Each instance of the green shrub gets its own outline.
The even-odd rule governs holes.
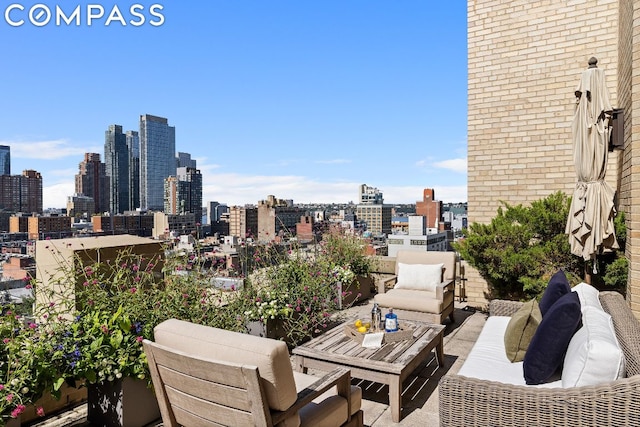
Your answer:
[[[503,202],[496,215],[489,224],[472,223],[468,230],[463,230],[464,239],[452,245],[487,280],[490,290],[489,298],[517,299],[524,300],[538,297],[544,290],[549,279],[558,269],[563,268],[571,283],[575,284],[583,280],[585,270],[594,268],[590,260],[585,264],[582,258],[572,255],[570,251],[569,240],[565,230],[571,199],[561,192],[556,192],[543,199],[532,202],[528,208],[521,205],[513,206]],[[592,282],[596,287],[622,291],[626,289],[628,274],[628,262],[624,255],[626,239],[625,213],[619,212],[614,222],[620,250],[597,256],[597,273],[592,276]]]

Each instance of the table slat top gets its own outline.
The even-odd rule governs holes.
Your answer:
[[[373,369],[385,372],[397,372],[402,370],[412,361],[416,354],[434,343],[437,338],[441,339],[445,326],[409,320],[403,322],[403,326],[413,329],[413,337],[409,339],[386,343],[376,349],[364,348],[357,342],[344,333],[344,323],[305,343],[293,349],[293,354],[311,358],[350,366],[359,367],[366,365],[367,369]]]

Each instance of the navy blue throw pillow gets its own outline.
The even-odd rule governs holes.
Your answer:
[[[526,384],[530,385],[541,384],[549,381],[556,371],[562,366],[564,357],[571,339],[574,334],[581,325],[581,308],[578,295],[574,292],[569,292],[558,299],[543,318],[535,333],[525,354],[523,366]]]
[[[572,291],[563,269],[559,271],[553,275],[549,281],[547,286],[539,303],[540,311],[543,317],[550,308],[559,298]]]

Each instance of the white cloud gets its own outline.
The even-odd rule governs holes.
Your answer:
[[[452,159],[436,162],[432,165],[437,168],[444,169],[459,173],[467,173],[467,158],[458,158],[456,159]]]
[[[75,191],[75,183],[73,179],[69,180],[61,181],[52,185],[43,185],[43,208],[62,208],[66,207],[67,197],[73,195]]]
[[[0,145],[10,145],[12,158],[40,159],[47,160],[58,159],[73,156],[78,156],[82,157],[84,153],[91,152],[101,153],[104,148],[100,146],[94,147],[88,147],[85,145],[74,146],[67,139],[56,139],[58,140],[30,141],[0,141]]]
[[[351,160],[345,159],[333,159],[329,160],[319,160],[314,163],[321,164],[342,164],[351,163]]]
[[[269,195],[273,195],[278,198],[293,199],[294,203],[344,203],[353,202],[357,203],[358,191],[361,182],[321,182],[301,176],[252,176],[236,174],[216,174],[208,177],[203,189],[203,202],[216,201],[230,205],[256,204],[260,200],[264,200]],[[411,203],[421,200],[424,188],[419,186],[388,186],[383,183],[376,183],[376,187],[383,191],[385,203],[392,204]],[[467,189],[465,185],[457,186],[440,185],[429,187],[435,189],[436,199],[445,202],[463,202],[467,200]]]
[[[286,175],[276,176],[254,175],[245,175],[233,173],[215,173],[206,175],[203,187],[203,205],[212,200],[232,206],[236,205],[255,204],[271,195],[284,199],[293,199],[294,203],[357,203],[358,191],[361,182],[341,181],[317,181],[304,176]],[[385,204],[408,204],[421,200],[424,188],[434,188],[436,199],[445,202],[463,202],[467,200],[467,185],[395,186],[385,185],[384,182],[377,182],[375,186],[383,192]],[[73,178],[46,185],[43,190],[43,207],[48,208],[61,208],[65,206],[67,197],[73,195],[75,187]]]

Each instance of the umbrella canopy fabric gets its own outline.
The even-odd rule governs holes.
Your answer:
[[[608,153],[608,145],[610,132],[609,117],[612,110],[606,85],[605,72],[595,67],[595,61],[592,57],[589,68],[583,72],[575,93],[577,105],[572,123],[572,130],[574,149],[574,162],[577,175],[577,182],[574,192],[567,222],[566,231],[569,236],[571,251],[574,255],[581,256],[585,260],[594,259],[597,254],[610,251],[618,248],[613,221],[616,213],[614,202],[615,191],[605,181]]]

